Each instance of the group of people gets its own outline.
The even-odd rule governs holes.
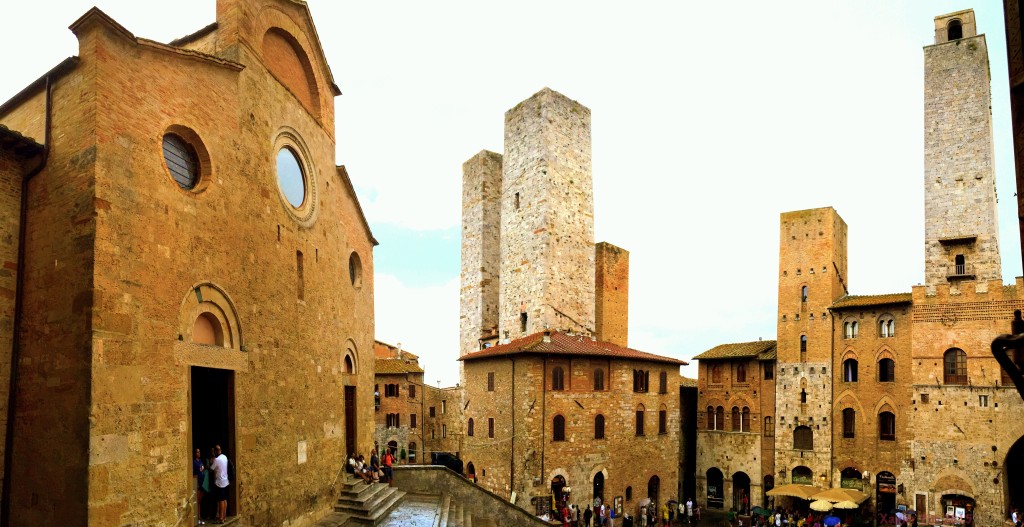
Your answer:
[[[346,471],[358,477],[367,484],[371,484],[375,482],[387,482],[389,486],[393,486],[393,466],[396,461],[394,455],[389,449],[385,449],[383,459],[378,458],[376,450],[371,453],[371,457],[368,464],[362,454],[350,453],[346,466]]]
[[[219,445],[215,445],[211,451],[211,455],[207,458],[203,458],[199,448],[195,448],[193,463],[193,475],[196,480],[196,525],[205,525],[204,517],[210,518],[210,523],[221,524],[226,520],[228,493],[230,482],[229,461]],[[215,504],[213,514],[203,515],[203,504],[204,499]]]
[[[604,504],[596,499],[593,510],[589,504],[585,508],[581,513],[577,505],[573,504],[565,505],[564,503],[560,512],[560,516],[563,522],[563,527],[577,527],[581,526],[588,527],[614,527],[614,515],[611,507]]]
[[[700,508],[688,499],[685,504],[681,502],[676,505],[663,504],[659,507],[652,502],[640,506],[636,518],[626,516],[626,524],[631,524],[637,527],[667,527],[678,524],[682,525],[695,524],[700,518]],[[594,502],[592,509],[590,504],[582,511],[574,504],[561,503],[557,516],[562,522],[564,527],[614,527],[616,515],[612,507],[603,503],[598,497]]]

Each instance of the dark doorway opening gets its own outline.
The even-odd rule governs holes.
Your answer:
[[[773,499],[767,496],[767,492],[774,488],[774,475],[769,475],[764,477],[762,489],[762,507],[770,509],[774,508],[773,505]]]
[[[890,521],[895,520],[882,515],[892,515],[896,508],[896,499],[897,489],[896,478],[891,472],[883,471],[876,474],[876,510],[879,514],[879,525],[883,525]]]
[[[598,471],[595,475],[593,481],[593,497],[592,502],[599,498],[603,504],[605,502],[603,493],[604,485],[604,477],[603,472]]]
[[[199,367],[191,367],[191,392],[192,442],[194,448],[199,449],[203,457],[208,460],[212,457],[212,450],[215,445],[220,445],[223,453],[233,465],[237,465],[235,445],[235,412],[234,371]],[[227,516],[237,516],[237,481],[229,481]],[[203,499],[201,513],[206,517],[214,517],[216,504],[213,499]]]
[[[655,506],[656,511],[660,505],[659,499],[660,485],[660,478],[656,475],[650,478],[648,486],[648,496],[652,502]]]
[[[733,494],[732,498],[733,504],[733,509],[739,511],[743,514],[748,514],[750,506],[750,479],[748,475],[743,472],[738,472],[733,475]]]
[[[724,505],[724,491],[723,487],[724,481],[724,477],[722,472],[718,468],[712,467],[706,473],[707,497],[706,495],[708,508],[722,509]]]
[[[1005,502],[1008,507],[1015,507],[1020,511],[1024,506],[1024,437],[1017,440],[1008,452],[1003,465],[1004,477],[1006,484],[1006,497]],[[1009,518],[1009,510],[1005,512]]]
[[[551,482],[551,489],[555,505],[560,508],[563,501],[563,488],[566,487],[566,481],[564,477],[560,475],[556,475]]]
[[[347,454],[357,453],[356,436],[356,388],[353,386],[344,386],[344,402],[345,442],[345,450]]]

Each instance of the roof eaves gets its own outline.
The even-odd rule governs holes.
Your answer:
[[[173,47],[180,47],[193,42],[211,33],[220,27],[216,21],[193,33],[170,41],[166,44]]]
[[[8,100],[0,105],[0,116],[4,116],[16,107],[31,97],[39,91],[45,89],[47,77],[52,82],[61,78],[76,67],[80,59],[76,56],[72,56],[65,59],[23,89]]]
[[[379,243],[373,234],[362,208],[350,177],[345,166],[341,165],[336,167],[337,172],[351,195],[361,222],[373,246],[378,246]]]

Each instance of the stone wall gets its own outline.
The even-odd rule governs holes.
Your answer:
[[[509,503],[507,499],[495,494],[442,466],[407,466],[395,468],[395,483],[398,488],[408,493],[431,494],[446,493],[451,496],[453,503],[460,503],[471,516],[473,521],[488,521],[495,525],[528,525],[545,526],[549,525],[527,511]]]
[[[499,293],[501,206],[502,192],[502,155],[491,152],[482,151],[463,164],[462,228],[461,257],[460,328],[460,356],[480,349],[479,340],[483,332],[498,327],[498,299]]]
[[[379,393],[380,404],[375,408],[374,448],[381,453],[391,440],[397,442],[399,460],[403,462],[415,462],[422,463],[425,459],[423,450],[425,446],[423,434],[427,399],[421,373],[385,374],[377,373],[375,377],[375,388]],[[386,384],[395,384],[399,386],[398,396],[387,397],[385,388]],[[387,414],[399,414],[399,427],[388,426]],[[408,454],[404,460],[400,455],[403,450]],[[416,420],[416,427],[412,426],[413,415]],[[415,387],[415,396],[412,395],[411,387]],[[368,457],[369,451],[362,453]]]
[[[596,254],[595,287],[595,314],[596,340],[609,342],[628,347],[629,261],[629,252],[606,242],[601,242],[595,245]]]
[[[436,388],[425,384],[424,395],[424,404],[425,408],[422,433],[424,441],[423,463],[429,463],[433,452],[443,452],[458,454],[464,449],[463,392],[461,386],[442,388]]]
[[[999,252],[991,109],[990,74],[985,35],[974,35],[972,11],[936,17],[936,45],[924,47],[925,109],[925,285],[932,291],[938,284],[945,284],[949,275],[974,275],[979,281],[971,285],[984,287],[989,280],[1002,278]],[[946,41],[944,27],[954,18],[964,21],[964,39]],[[967,268],[959,272],[954,266],[956,255],[964,255]]]
[[[575,331],[590,335],[594,333],[594,267],[593,206],[589,109],[546,87],[505,114],[505,149],[502,175],[500,312],[499,325],[501,336],[512,339],[546,329]]]

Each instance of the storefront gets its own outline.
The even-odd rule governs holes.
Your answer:
[[[962,525],[965,527],[969,527],[973,526],[973,521],[975,505],[975,500],[967,496],[952,494],[946,494],[941,497],[940,505],[941,505],[940,511],[943,515],[944,523],[955,525]]]
[[[891,472],[883,471],[876,474],[876,498],[875,505],[876,515],[878,519],[878,525],[896,525],[897,519],[895,515],[896,509],[896,497],[897,491],[896,478]]]

